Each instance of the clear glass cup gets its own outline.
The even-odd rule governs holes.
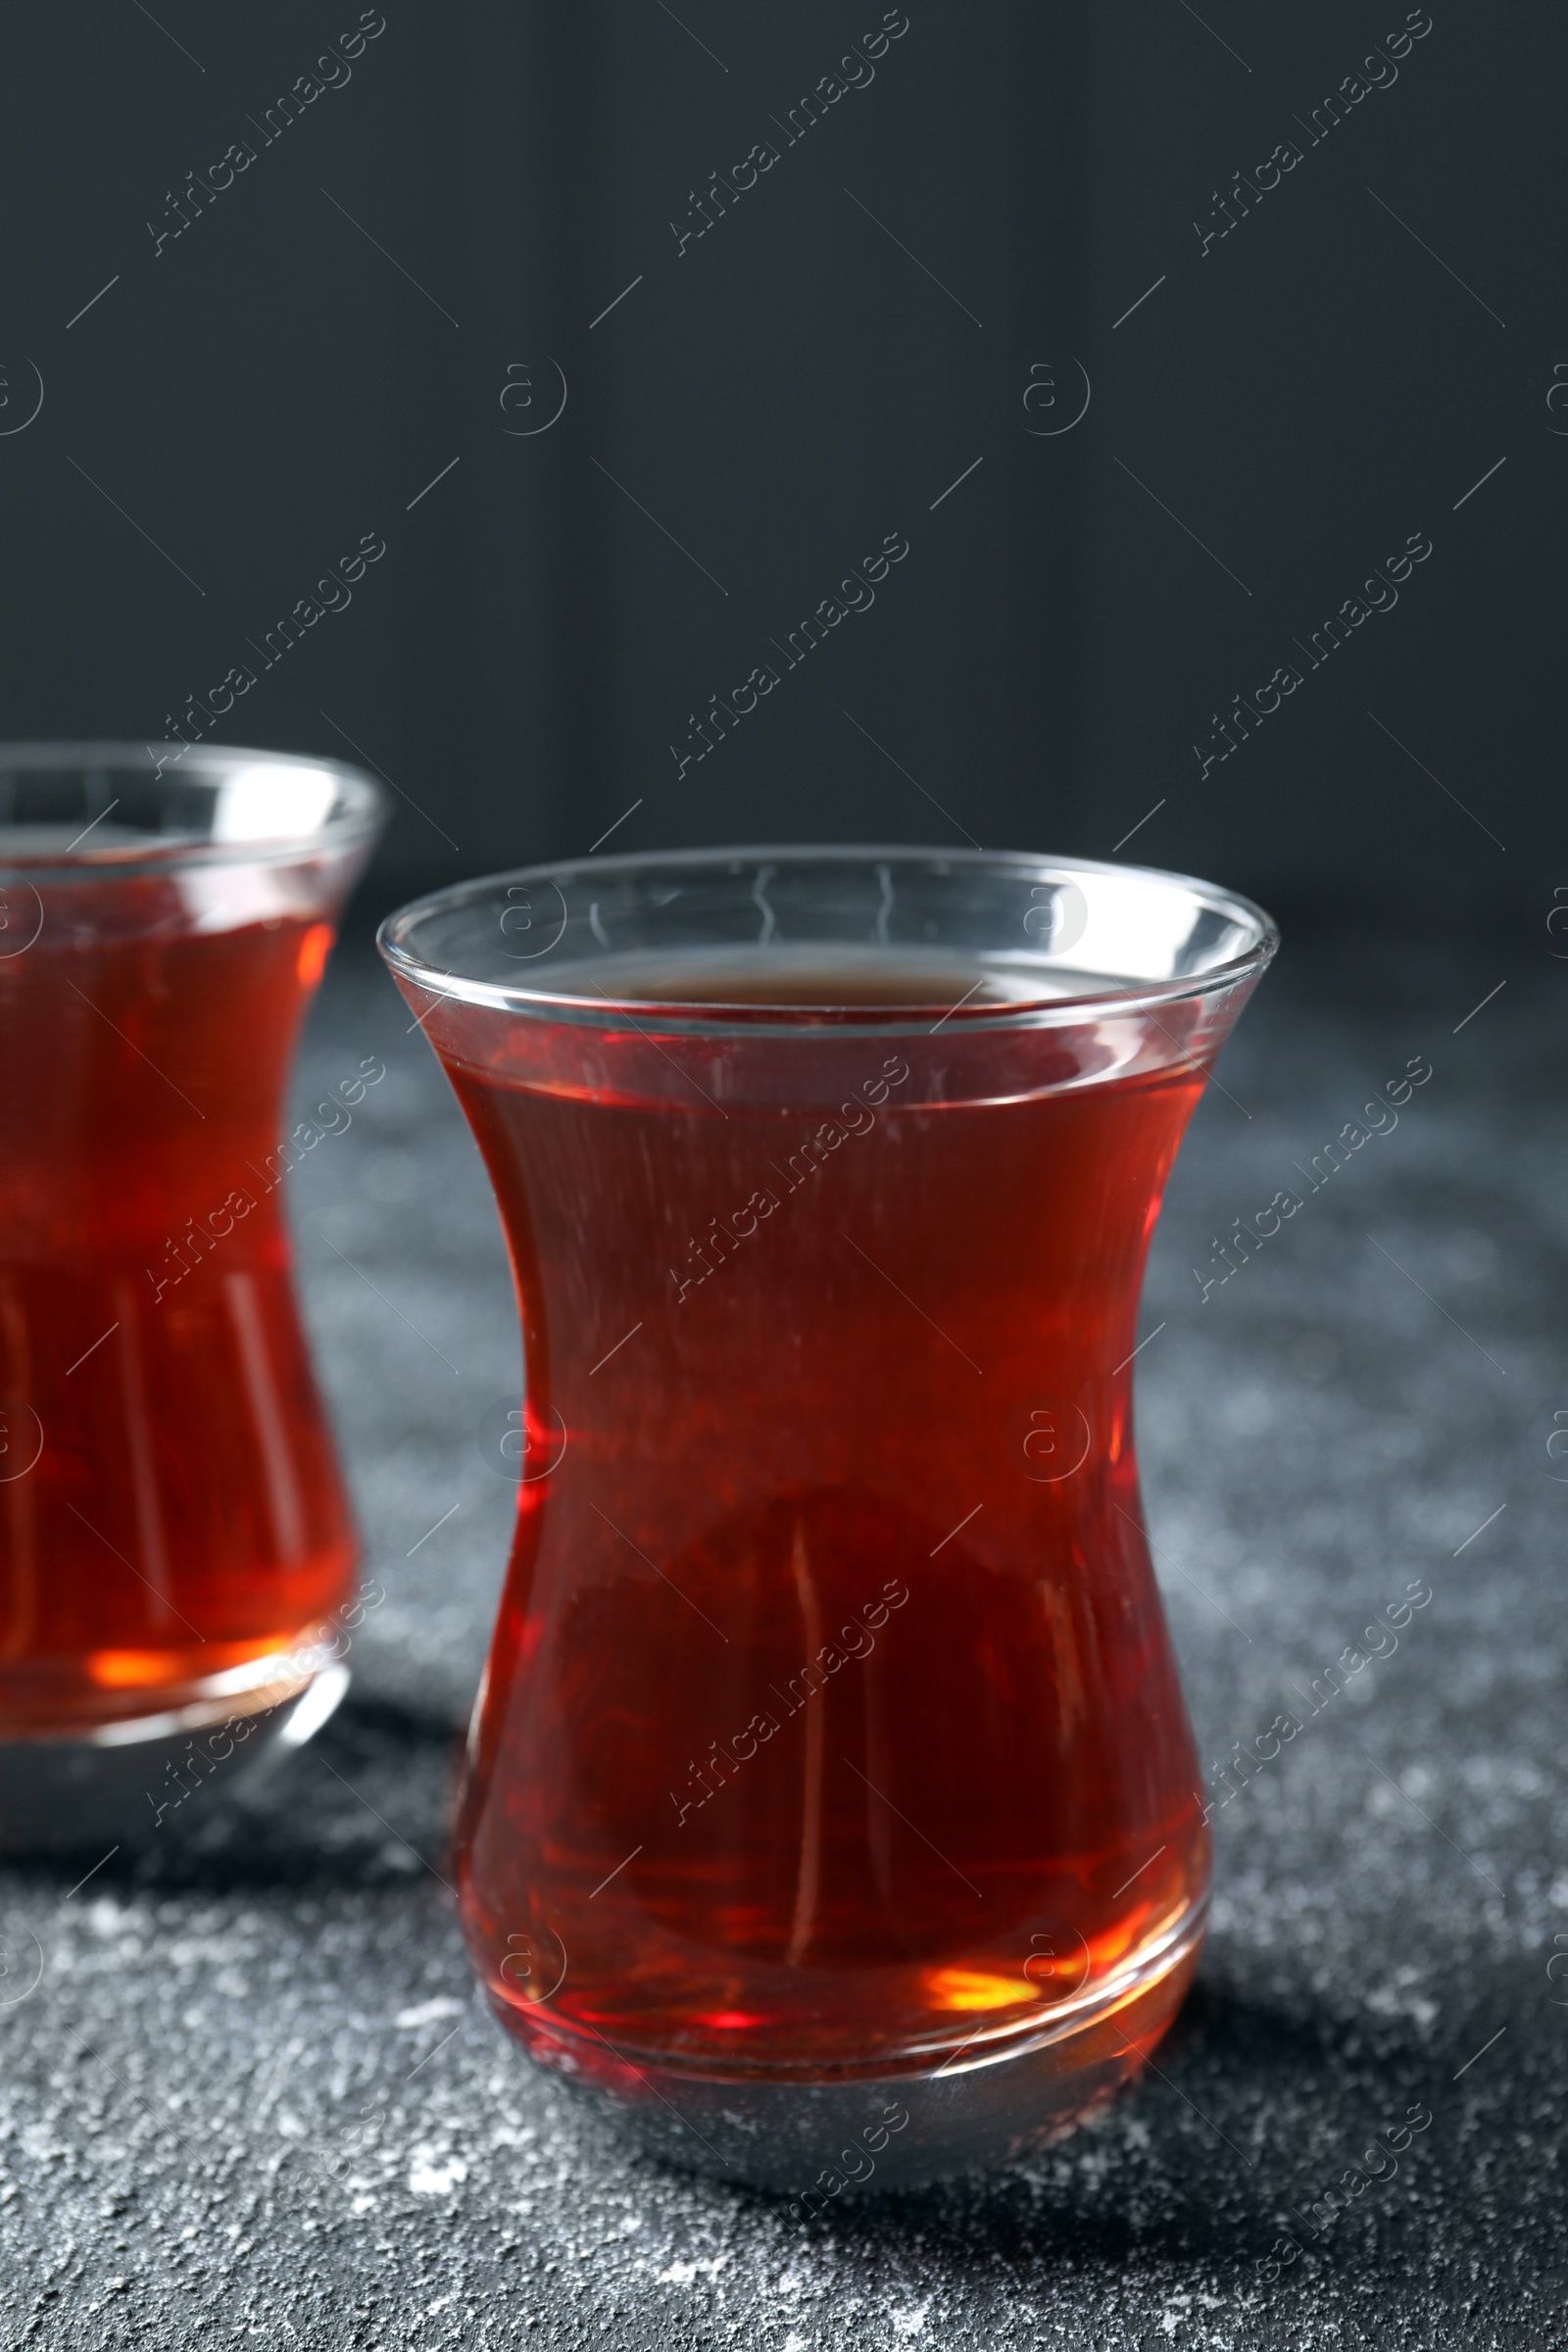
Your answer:
[[[1244,900],[1181,876],[1025,856],[772,848],[594,860],[476,881],[418,902],[382,925],[381,950],[461,1099],[494,1184],[516,1276],[526,1365],[515,1544],[471,1739],[458,1845],[461,1911],[474,1964],[503,2022],[526,2048],[678,2160],[794,2191],[815,2209],[858,2179],[893,2185],[1007,2159],[1063,2130],[1140,2067],[1190,1983],[1203,1932],[1210,1861],[1198,1766],[1143,1529],[1130,1414],[1141,1273],[1166,1176],[1214,1056],[1277,943],[1270,919]]]
[[[326,1622],[352,1596],[357,1542],[293,1295],[281,1185],[287,1167],[352,1111],[342,1103],[281,1139],[284,1094],[300,1025],[330,950],[337,914],[382,819],[380,789],[353,768],[263,752],[105,744],[0,745],[0,1851],[59,1846],[159,1824],[209,1779],[321,1721],[346,1681]]]

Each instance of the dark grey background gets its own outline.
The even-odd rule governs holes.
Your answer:
[[[1556,875],[1556,694],[1568,412],[1557,224],[1567,193],[1556,111],[1568,26],[1549,9],[1444,10],[1382,87],[1311,145],[1312,112],[1408,13],[1348,0],[1286,11],[1163,0],[1056,6],[913,4],[907,33],[793,147],[774,124],[884,13],[832,1],[691,0],[391,10],[340,86],[266,146],[256,123],[360,12],[291,1],[243,11],[66,4],[10,23],[0,316],[11,436],[0,440],[6,733],[163,735],[368,530],[387,556],[214,730],[264,744],[368,756],[404,793],[366,906],[461,872],[590,849],[828,835],[1055,849],[1199,869],[1293,910],[1500,911],[1540,932]],[[678,777],[669,746],[893,530],[910,557],[709,760]],[[1388,614],[1373,617],[1235,757],[1200,774],[1216,713],[1260,683],[1414,531],[1435,548]],[[781,159],[703,238],[676,252],[696,192],[769,137]],[[1201,249],[1221,193],[1292,138],[1303,159],[1229,236]],[[155,254],[173,195],[245,137],[257,161]]]

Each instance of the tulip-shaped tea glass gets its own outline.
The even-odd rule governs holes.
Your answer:
[[[1141,1275],[1164,1182],[1213,1059],[1276,943],[1270,920],[1242,899],[1167,874],[1013,855],[783,848],[599,860],[480,880],[421,901],[382,926],[381,949],[454,1085],[495,1185],[517,1285],[525,1353],[516,1541],[472,1737],[458,1838],[463,1924],[490,2000],[523,2046],[683,2161],[826,2199],[854,2178],[894,2184],[1008,2158],[1059,2132],[1133,2073],[1169,2022],[1198,1961],[1210,1865],[1198,1767],[1142,1524],[1130,1411]]]
[[[291,1289],[280,1181],[289,1163],[353,1113],[340,1102],[282,1140],[283,1096],[295,1040],[333,938],[333,922],[381,818],[379,790],[355,770],[251,751],[22,743],[0,748],[0,1850],[66,1844],[160,1822],[212,1775],[280,1737],[302,1739],[338,1696],[345,1677],[319,1628],[352,1595],[357,1546]]]

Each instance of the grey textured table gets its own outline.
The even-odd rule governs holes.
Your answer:
[[[510,2049],[475,1998],[441,1873],[455,1751],[488,1636],[514,1497],[479,1456],[476,1426],[519,1377],[514,1312],[486,1182],[433,1059],[362,945],[336,961],[302,1064],[302,1100],[380,1053],[390,1074],[292,1180],[304,1291],[383,1601],[356,1635],[351,1696],[320,1739],[252,1789],[194,1797],[140,1859],[0,1874],[0,2342],[10,2345],[726,2346],[792,2352],[834,2346],[1542,2346],[1568,2343],[1562,2132],[1568,1995],[1568,1871],[1558,1821],[1568,1467],[1547,1450],[1568,1399],[1560,1311],[1568,1282],[1565,971],[1539,940],[1467,946],[1319,938],[1291,945],[1245,1019],[1178,1163],[1149,1280],[1137,1407],[1150,1522],[1202,1755],[1220,1762],[1292,1709],[1304,1729],[1217,1813],[1217,1905],[1200,1985],[1152,2074],[1094,2126],[1018,2172],[886,2202],[846,2199],[808,2228],[766,2199],[660,2171]],[[1214,1237],[1264,1206],[1412,1055],[1434,1073],[1250,1263],[1200,1298]],[[1413,1578],[1433,1592],[1389,1653],[1329,1697],[1325,1671]],[[1361,2153],[1413,2107],[1431,2119],[1374,2183]]]

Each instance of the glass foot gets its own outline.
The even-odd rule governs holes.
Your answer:
[[[651,2153],[684,2168],[791,2194],[803,2215],[830,2212],[839,2198],[858,2189],[901,2189],[1014,2162],[1066,2133],[1133,2078],[1171,2023],[1195,1974],[1206,1926],[1206,1892],[1159,1943],[1096,1992],[1087,1990],[1051,2025],[982,2047],[962,2044],[935,2067],[925,2058],[905,2071],[811,2081],[682,2072],[659,2057],[611,2050],[554,2031],[541,2012],[496,2006],[510,2033],[521,2036],[531,2058],[631,2132]]]
[[[134,1839],[181,1818],[180,1808],[205,1788],[248,1775],[309,1740],[334,1711],[348,1687],[349,1669],[338,1662],[313,1669],[295,1653],[288,1655],[286,1673],[265,1680],[220,1676],[199,1695],[163,1712],[87,1727],[73,1725],[68,1733],[8,1739],[0,1733],[0,1855],[69,1853],[111,1839]]]

